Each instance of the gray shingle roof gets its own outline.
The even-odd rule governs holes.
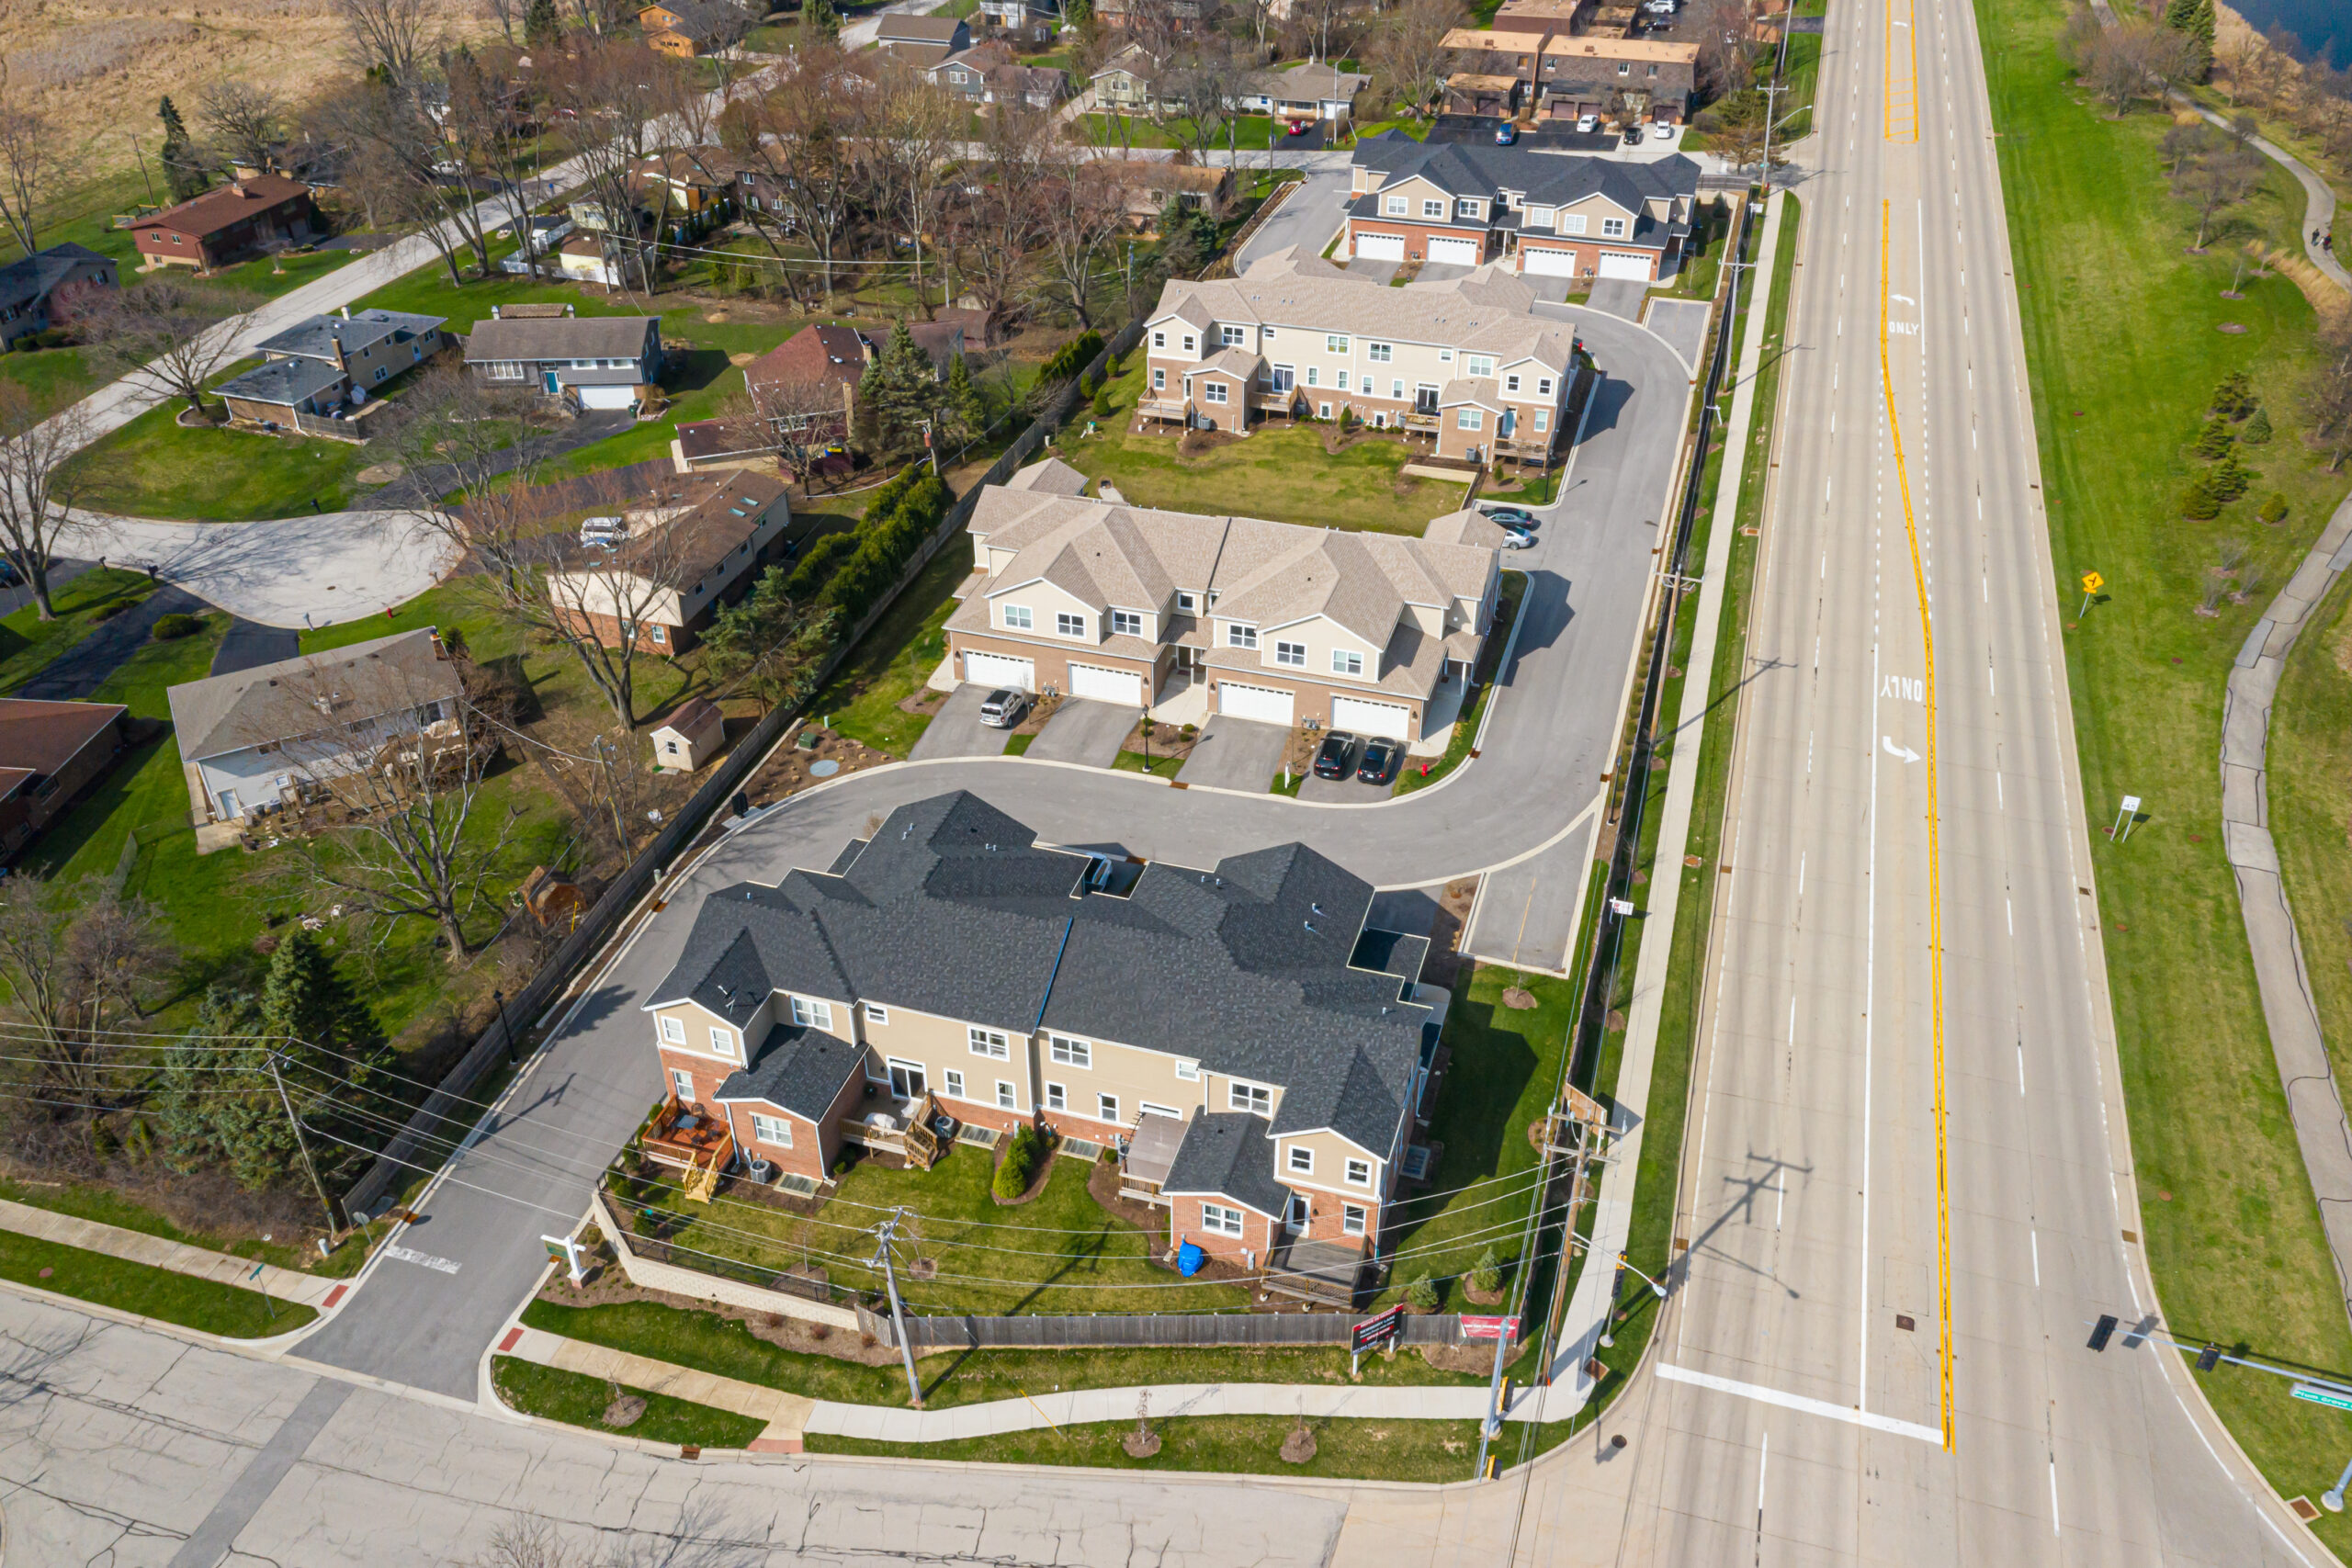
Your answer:
[[[290,406],[345,382],[345,373],[330,363],[306,357],[272,359],[221,384],[217,389],[221,396]]]
[[[655,325],[655,318],[605,317],[492,319],[477,322],[466,344],[467,363],[612,357],[637,359],[645,352],[649,334]]]
[[[1265,1120],[1246,1112],[1204,1112],[1191,1119],[1161,1191],[1170,1194],[1195,1194],[1227,1198],[1268,1217],[1280,1218],[1287,1205],[1288,1190],[1274,1178],[1273,1154]]]
[[[741,1020],[774,989],[882,1002],[1027,1034],[1042,1028],[1168,1053],[1224,1073],[1280,1086],[1314,1126],[1329,1125],[1374,1153],[1386,1154],[1403,1111],[1428,1008],[1400,999],[1409,978],[1350,964],[1371,901],[1371,886],[1302,844],[1284,845],[1229,858],[1208,871],[1152,863],[1123,898],[1086,891],[1087,855],[1036,846],[1032,830],[974,795],[958,792],[902,807],[837,874],[793,871],[775,887],[745,883],[707,899],[676,964],[647,1005],[688,999]]]
[[[265,355],[297,356],[331,361],[335,357],[334,344],[339,339],[346,354],[356,354],[379,342],[405,335],[414,337],[440,327],[447,318],[373,309],[354,312],[348,319],[331,315],[315,315],[266,340],[258,346]]]
[[[760,1101],[771,1104],[819,1122],[852,1076],[862,1072],[863,1049],[827,1032],[786,1024],[770,1032],[751,1067],[731,1073],[713,1095],[717,1102]]]
[[[302,739],[325,728],[311,702],[323,695],[339,702],[332,722],[349,724],[459,694],[461,688],[454,665],[442,657],[433,628],[422,628],[170,687],[166,695],[182,759],[194,761],[257,745]]]
[[[43,299],[76,268],[88,264],[111,265],[110,258],[77,243],[67,242],[48,247],[0,267],[0,308],[27,305]]]
[[[1451,195],[1492,197],[1501,191],[1518,192],[1525,198],[1521,213],[1498,212],[1494,222],[1522,216],[1524,205],[1568,207],[1598,193],[1629,213],[1643,213],[1647,200],[1696,197],[1700,169],[1693,160],[1681,154],[1646,162],[1611,160],[1476,143],[1419,143],[1393,131],[1361,140],[1352,160],[1355,166],[1378,173],[1379,180],[1367,182],[1374,193],[1411,176],[1425,179]],[[1357,199],[1351,209],[1361,217],[1378,217],[1376,198],[1369,194]],[[1521,231],[1542,234],[1549,231],[1524,227]]]

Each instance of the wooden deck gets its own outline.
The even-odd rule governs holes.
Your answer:
[[[1266,1292],[1339,1311],[1351,1311],[1366,1285],[1366,1276],[1374,1259],[1354,1245],[1325,1240],[1284,1239],[1269,1257],[1261,1282]]]

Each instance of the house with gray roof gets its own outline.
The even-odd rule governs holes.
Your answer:
[[[662,353],[659,318],[630,316],[578,317],[566,306],[564,314],[521,313],[526,307],[493,311],[492,319],[478,322],[466,341],[465,362],[468,370],[492,385],[536,390],[582,410],[638,410],[659,384]]]
[[[0,352],[12,348],[19,338],[51,329],[56,312],[53,308],[62,293],[68,297],[76,289],[101,289],[119,287],[116,261],[78,243],[67,242],[47,247],[0,267]]]
[[[333,784],[334,780],[379,765],[388,754],[457,737],[463,684],[435,629],[430,626],[170,687],[166,694],[197,824],[239,822]]]
[[[301,413],[337,418],[348,408],[362,407],[391,379],[426,362],[448,344],[442,329],[446,318],[377,309],[352,312],[347,306],[337,315],[314,315],[270,337],[258,345],[265,363],[222,384],[220,389],[233,420],[295,427]]]
[[[1026,826],[966,791],[902,806],[823,871],[794,870],[775,886],[742,882],[707,896],[673,967],[647,1000],[671,1113],[724,1128],[727,1158],[763,1158],[807,1190],[823,1186],[843,1143],[888,1147],[897,1129],[950,1121],[1002,1134],[1026,1124],[1132,1154],[1126,1185],[1169,1210],[1169,1246],[1191,1242],[1253,1267],[1275,1265],[1303,1243],[1351,1261],[1375,1254],[1421,1105],[1446,993],[1419,985],[1428,940],[1368,928],[1372,886],[1296,842],[1232,855],[1207,868],[1125,863],[1040,843]],[[655,1139],[647,1153],[684,1163]]]
[[[1459,695],[1492,626],[1500,586],[1499,554],[1494,544],[1408,537],[1157,510],[1071,493],[1050,473],[1025,488],[985,487],[970,517],[975,565],[946,623],[950,669],[961,681],[1113,703],[1130,710],[1159,706],[1199,687],[1203,712],[1290,727],[1305,722],[1411,743],[1423,739],[1441,694]]]

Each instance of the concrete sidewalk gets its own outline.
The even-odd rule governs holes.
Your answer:
[[[322,1278],[11,1201],[0,1200],[0,1229],[266,1294],[271,1298],[325,1310],[349,1288],[347,1281]]]
[[[516,1325],[502,1337],[499,1351],[538,1365],[606,1380],[649,1393],[676,1398],[762,1420],[768,1425],[751,1446],[754,1451],[798,1452],[816,1401],[790,1393],[698,1371]]]

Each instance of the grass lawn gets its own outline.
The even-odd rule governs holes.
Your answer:
[[[1072,1389],[1136,1386],[1178,1382],[1337,1384],[1346,1382],[1349,1358],[1343,1347],[1316,1347],[940,1351],[921,1358],[916,1365],[927,1408],[945,1408]],[[643,1302],[576,1308],[537,1299],[526,1308],[521,1321],[533,1328],[727,1377],[833,1402],[906,1407],[905,1376],[897,1359],[873,1366],[824,1355],[786,1349],[756,1337],[740,1322],[713,1313]],[[1485,1378],[1434,1370],[1416,1352],[1401,1349],[1395,1358],[1366,1357],[1361,1379],[1368,1386],[1476,1385]]]
[[[1121,750],[1116,756],[1113,765],[1114,770],[1148,774],[1158,777],[1172,779],[1182,766],[1183,759],[1173,757],[1155,755],[1148,759],[1142,752]]]
[[[2225,244],[2202,258],[2184,254],[2195,219],[2165,187],[2155,146],[2169,118],[2143,109],[2119,122],[2078,101],[2053,46],[2066,14],[2057,0],[1990,0],[1981,13],[2061,598],[2082,570],[2103,571],[2109,599],[2065,641],[2088,817],[2101,826],[2127,790],[2153,815],[2119,851],[2096,839],[2109,981],[2148,1257],[2173,1331],[2340,1372],[2352,1371],[2352,1337],[2266,1036],[2221,833],[2215,756],[2225,676],[2273,585],[2209,618],[2194,614],[2222,539],[2242,539],[2270,586],[2290,571],[2352,476],[2332,476],[2301,447],[2296,392],[2312,354],[2312,312],[2286,278],[2247,278],[2243,300],[2223,300],[2233,260]],[[2352,1419],[2290,1399],[2272,1380],[2224,1369],[2199,1380],[2236,1438],[2283,1495],[2324,1490],[2352,1439]],[[2307,789],[2325,762],[2307,737],[2342,740],[2324,712],[2297,720],[2274,741],[2283,857],[2324,1008],[2342,1005],[2330,966],[2339,914],[2307,846],[2319,835]],[[2191,464],[2184,450],[2222,374],[2246,370],[2278,434],[2243,457],[2261,476],[2215,523],[2179,522],[2177,503]],[[2300,192],[2275,168],[2242,220],[2289,250],[2304,211]],[[2352,1552],[2352,1522],[2324,1515],[2312,1527],[2338,1555]],[[2273,488],[2291,503],[2283,525],[2266,528],[2248,509]],[[2332,658],[2325,633],[2309,633],[2312,653]],[[2212,330],[2222,320],[2247,326],[2238,336]],[[2330,1046],[2344,1050],[2338,1012]]]
[[[56,619],[41,622],[37,606],[28,604],[0,619],[0,692],[12,691],[37,674],[55,658],[91,633],[104,617],[128,610],[154,591],[155,584],[141,573],[107,569],[88,570],[51,592]]]
[[[316,510],[341,511],[349,502],[357,472],[380,457],[368,446],[350,443],[281,436],[223,427],[186,428],[175,422],[185,404],[175,399],[145,412],[88,447],[81,460],[94,470],[87,506],[134,516],[209,522],[234,522],[277,518]],[[246,360],[213,378],[215,385],[255,363]]]
[[[325,1258],[299,1241],[264,1241],[253,1236],[237,1237],[186,1229],[111,1188],[91,1184],[18,1181],[0,1179],[0,1198],[177,1242],[330,1278],[346,1278],[359,1270],[379,1231],[374,1221]]]
[[[255,1338],[288,1332],[311,1321],[317,1314],[308,1306],[273,1301],[259,1292],[0,1230],[0,1278],[130,1313],[229,1337]]]
[[[602,1416],[614,1397],[606,1380],[542,1366],[505,1355],[492,1359],[492,1382],[502,1401],[519,1412],[594,1430],[657,1442],[734,1450],[745,1449],[765,1427],[759,1419],[665,1395],[622,1386],[644,1401],[643,1414],[624,1428],[607,1426]]]
[[[1212,514],[1242,514],[1289,523],[1419,536],[1431,517],[1461,508],[1463,491],[1451,483],[1401,477],[1400,470],[1416,454],[1399,440],[1366,437],[1331,457],[1322,446],[1326,426],[1306,424],[1289,429],[1265,427],[1192,458],[1178,455],[1178,434],[1134,434],[1127,426],[1148,370],[1143,355],[1136,354],[1127,371],[1109,384],[1114,412],[1096,423],[1105,433],[1091,441],[1064,437],[1057,443],[1056,455],[1097,479],[1109,479],[1128,501],[1139,505]]]
[[[951,592],[972,570],[971,547],[961,533],[947,541],[854,649],[831,684],[809,704],[807,711],[834,729],[870,747],[903,758],[931,720],[929,715],[910,713],[897,705],[921,689],[947,652],[943,624],[956,605]]]
[[[17,382],[30,393],[38,408],[54,409],[79,399],[105,382],[104,374],[92,367],[80,348],[56,348],[38,351],[0,354],[0,378]]]
[[[748,1200],[687,1204],[673,1177],[618,1188],[624,1200],[649,1204],[684,1223],[667,1235],[673,1245],[780,1270],[810,1256],[828,1268],[832,1285],[853,1289],[881,1287],[880,1271],[865,1266],[872,1247],[862,1233],[877,1211],[903,1204],[915,1211],[921,1239],[914,1256],[937,1262],[937,1280],[901,1285],[916,1311],[989,1314],[1240,1310],[1249,1302],[1238,1285],[1188,1282],[1147,1258],[1167,1244],[1164,1233],[1141,1231],[1104,1211],[1087,1191],[1088,1162],[1058,1158],[1044,1189],[1023,1206],[1001,1208],[990,1198],[991,1151],[958,1144],[930,1170],[886,1168],[872,1159],[856,1160],[820,1214],[807,1219]]]
[[[1135,1428],[1132,1422],[1091,1424],[922,1444],[902,1444],[810,1434],[804,1446],[811,1453],[918,1458],[926,1461],[1290,1475],[1437,1483],[1469,1479],[1478,1449],[1478,1423],[1472,1421],[1318,1419],[1307,1423],[1317,1440],[1316,1457],[1298,1466],[1282,1461],[1279,1450],[1297,1421],[1284,1416],[1216,1416],[1152,1420],[1163,1447],[1148,1461],[1128,1457],[1121,1440]],[[1544,1428],[1543,1449],[1565,1439],[1569,1425],[1562,1421]]]

